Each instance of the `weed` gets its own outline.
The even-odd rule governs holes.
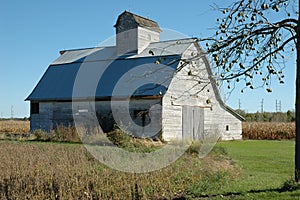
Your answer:
[[[285,181],[280,189],[281,192],[292,191],[296,190],[300,190],[300,183],[297,183],[294,179],[290,179],[290,180]]]

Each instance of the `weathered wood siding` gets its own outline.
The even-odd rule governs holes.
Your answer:
[[[92,123],[88,120],[94,120],[96,116],[100,126],[103,130],[105,132],[111,131],[114,127],[117,119],[120,119],[119,124],[120,124],[134,135],[140,137],[151,137],[157,134],[161,129],[161,99],[141,99],[137,100],[131,100],[129,103],[129,113],[126,108],[127,101],[118,101],[114,104],[115,110],[115,116],[113,115],[111,107],[111,101],[96,101],[94,107],[92,102],[76,102],[72,110],[72,102],[39,102],[39,114],[31,114],[31,131],[38,129],[49,131],[59,126],[74,126],[73,113],[79,120],[82,115],[83,125]]]
[[[160,33],[146,28],[140,27],[138,27],[137,30],[138,32],[137,37],[138,43],[137,41],[138,54],[142,52],[145,48],[147,48],[150,43],[153,42],[159,42],[160,40]]]
[[[210,109],[205,109],[205,118],[204,123],[205,131],[206,133],[217,134],[220,136],[220,139],[225,140],[242,139],[242,125],[241,121],[234,116],[219,105],[215,104],[212,108],[212,110]],[[217,101],[213,97],[212,101]]]
[[[160,41],[160,33],[149,28],[147,28],[141,27],[137,25],[134,18],[130,15],[123,15],[120,20],[118,25],[116,28],[116,34],[117,54],[120,55],[131,53],[137,53],[137,54],[141,52],[152,42],[156,42]]]
[[[39,106],[39,114],[31,114],[30,119],[30,130],[32,131],[40,129],[41,130],[49,131],[54,128],[53,127],[52,118],[53,120],[53,103],[49,102],[45,103],[41,103],[40,101]]]
[[[163,125],[163,137],[166,141],[177,139],[203,139],[208,134],[219,134],[223,140],[234,139],[241,139],[241,133],[242,129],[241,125],[241,121],[234,116],[222,107],[218,101],[215,93],[209,78],[209,75],[204,60],[200,57],[199,59],[191,61],[175,74],[174,78],[173,78],[166,94],[163,98],[162,123]],[[196,56],[197,50],[195,46],[191,45],[183,56],[183,58],[188,58]],[[195,137],[195,121],[199,120],[199,128]],[[198,107],[200,109],[190,108],[191,111],[187,111],[187,107]],[[194,114],[190,112],[201,112]],[[186,128],[189,126],[193,126],[190,128]],[[180,69],[181,66],[177,67]]]

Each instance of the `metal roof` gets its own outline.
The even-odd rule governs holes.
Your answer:
[[[173,40],[161,42],[150,43],[148,47],[139,54],[138,54],[133,57],[139,57],[150,56],[152,55],[148,52],[152,51],[153,54],[158,56],[162,56],[178,54],[183,54],[195,41],[195,39],[191,38],[189,38],[187,39]]]
[[[116,46],[111,46],[109,47],[100,47],[81,49],[67,50],[61,51],[64,53],[54,61],[50,64],[53,65],[64,64],[77,62],[81,62],[88,59],[90,61],[97,60],[101,60],[114,59],[116,56]],[[140,54],[128,55],[127,54],[128,58],[149,57],[158,56],[178,55],[182,55],[193,42],[195,42],[194,39],[189,38],[187,39],[174,40],[150,43],[148,47],[141,52]]]
[[[131,97],[129,96],[142,97],[157,96],[164,95],[177,67],[181,57],[180,55],[156,56],[137,58],[118,58],[114,60],[94,60],[94,56],[90,53],[91,59],[79,56],[77,61],[72,57],[73,62],[69,63],[70,59],[69,55],[65,56],[65,63],[61,64],[63,59],[60,59],[60,62],[54,62],[59,64],[51,64],[33,91],[26,100],[41,101],[64,100],[97,98],[118,97]],[[93,53],[96,54],[101,54],[101,49]],[[106,49],[102,49],[105,53]],[[160,63],[157,62],[159,59]]]
[[[83,87],[75,97],[80,99],[97,97],[98,98],[111,97],[115,85],[120,78],[129,71],[139,66],[143,66],[147,65],[148,67],[141,69],[145,71],[134,72],[136,76],[146,73],[151,74],[152,78],[157,79],[155,83],[162,82],[164,86],[154,86],[150,84],[139,88],[134,92],[134,96],[156,96],[159,94],[164,94],[182,55],[186,50],[194,41],[193,39],[181,39],[161,42],[151,43],[142,53],[134,55],[128,55],[120,57],[116,57],[116,46],[106,47],[100,47],[83,49],[65,50],[61,52],[61,56],[52,62],[39,82],[32,92],[26,100],[72,100],[73,89],[75,82],[78,78],[78,72],[85,74],[83,78],[88,81],[79,87]],[[127,83],[123,85],[123,93],[118,96],[128,96],[129,88],[134,86]],[[159,60],[161,64],[155,64]],[[97,83],[97,88],[94,88]],[[174,70],[169,70],[171,68]]]

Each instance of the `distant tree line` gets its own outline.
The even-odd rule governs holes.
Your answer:
[[[30,121],[30,117],[25,117],[23,118],[0,118],[0,121],[14,120],[17,121]]]
[[[265,112],[261,113],[261,112],[252,113],[248,113],[243,110],[236,110],[236,112],[245,118],[245,121],[254,122],[295,122],[295,112],[293,111],[288,110],[287,112]]]

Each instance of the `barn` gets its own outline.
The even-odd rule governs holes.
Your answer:
[[[60,56],[51,63],[38,83],[26,100],[30,102],[30,124],[31,132],[38,129],[49,131],[61,125],[68,126],[75,126],[77,121],[88,123],[96,121],[104,132],[108,132],[118,126],[126,129],[129,133],[138,137],[154,137],[160,134],[166,141],[182,139],[202,140],[209,134],[218,133],[222,140],[241,139],[243,118],[235,112],[222,101],[212,70],[207,59],[196,38],[186,38],[174,40],[160,41],[161,29],[155,21],[137,15],[126,11],[118,16],[115,26],[116,30],[116,45],[90,48],[67,50],[60,51]]]

